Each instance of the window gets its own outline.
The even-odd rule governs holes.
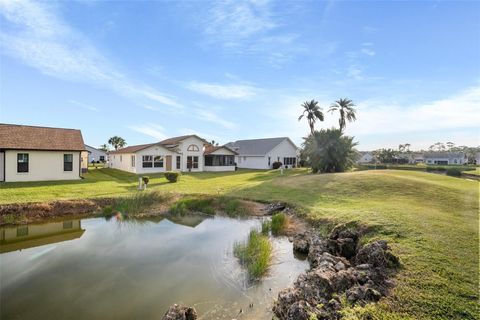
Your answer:
[[[188,146],[187,151],[199,151],[199,147],[193,144],[192,144]]]
[[[131,158],[131,167],[135,167],[135,155],[132,155]]]
[[[176,169],[179,170],[181,169],[181,156],[176,156]]]
[[[209,155],[205,156],[205,166],[234,166],[234,156],[232,155]]]
[[[28,226],[24,226],[22,227],[18,227],[17,230],[17,237],[23,236],[27,236],[28,234]]]
[[[198,156],[187,156],[187,168],[190,169],[198,169]]]
[[[268,160],[268,166],[272,165],[271,164],[271,158],[269,155]]]
[[[162,168],[164,165],[163,157],[161,156],[155,156],[154,159],[154,167],[158,167]]]
[[[142,167],[145,168],[149,168],[153,167],[153,156],[148,155],[144,155],[143,157],[142,155]]]
[[[283,164],[286,165],[292,165],[292,166],[296,164],[296,158],[294,157],[284,157],[284,160]]]
[[[63,224],[63,229],[72,229],[73,227],[73,222],[71,221],[64,221]]]
[[[123,158],[122,160],[122,155],[120,155],[120,162],[122,162]]]
[[[17,156],[17,172],[21,173],[22,172],[29,172],[29,154],[25,153],[18,153]]]
[[[101,162],[105,162],[105,156],[100,156],[99,159]]]
[[[73,154],[64,154],[64,171],[73,171]]]

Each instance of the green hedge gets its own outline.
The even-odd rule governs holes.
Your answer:
[[[179,172],[165,172],[165,177],[169,182],[173,183],[178,181],[180,174]]]

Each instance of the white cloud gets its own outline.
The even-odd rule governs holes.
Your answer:
[[[480,86],[475,86],[464,90],[450,97],[422,104],[408,106],[392,105],[378,101],[374,102],[358,102],[357,122],[347,125],[347,131],[356,134],[365,134],[378,135],[390,133],[404,134],[410,132],[424,132],[440,130],[449,130],[469,128],[476,128],[480,122]]]
[[[0,14],[8,23],[3,22],[0,34],[0,41],[3,52],[48,75],[67,80],[93,84],[108,88],[120,94],[136,99],[145,99],[155,101],[173,107],[181,107],[174,99],[150,87],[132,82],[128,77],[117,70],[110,62],[108,58],[103,55],[81,34],[72,28],[63,20],[61,16],[56,14],[57,8],[52,3],[24,1],[15,1],[1,0],[0,5]]]
[[[187,88],[194,91],[219,99],[245,99],[251,97],[255,94],[256,90],[254,87],[247,85],[230,84],[224,85],[225,84],[207,83],[203,83],[194,81],[187,85]]]
[[[69,100],[69,103],[73,104],[81,108],[92,111],[97,112],[99,111],[99,109],[90,105],[74,100]]]
[[[222,118],[216,113],[211,112],[203,109],[197,109],[196,111],[195,109],[195,114],[198,119],[216,124],[220,125],[225,128],[228,129],[236,129],[237,125],[234,123],[230,121],[226,120]]]
[[[350,65],[347,70],[347,76],[356,80],[363,80],[364,78],[362,69],[357,65]]]
[[[128,126],[128,128],[137,132],[144,134],[153,138],[160,141],[166,139],[167,137],[164,132],[165,131],[163,127],[162,126],[150,123],[146,123],[146,124]]]
[[[361,53],[369,56],[373,56],[377,53],[373,50],[368,48],[363,48],[359,51],[361,51]]]

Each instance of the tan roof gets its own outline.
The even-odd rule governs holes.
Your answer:
[[[214,146],[210,144],[205,147],[205,151],[204,154],[207,155],[212,153],[218,150],[223,148],[228,150],[235,154],[238,154],[235,151],[225,146]]]
[[[81,131],[76,129],[54,128],[46,127],[4,124],[0,124],[0,149],[14,149],[37,150],[48,150],[71,151],[84,151],[85,147]]]
[[[134,153],[138,151],[142,150],[154,145],[159,144],[157,143],[149,143],[151,144],[146,144],[130,146],[114,151],[110,151],[108,152],[109,154]]]
[[[192,137],[196,137],[201,140],[205,143],[209,143],[207,141],[198,136],[194,134],[190,135],[187,135],[174,137],[166,139],[162,141],[160,141],[160,144],[165,145],[175,145],[188,138]]]

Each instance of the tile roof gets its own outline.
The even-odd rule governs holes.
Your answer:
[[[135,145],[122,148],[117,150],[109,151],[108,154],[117,154],[134,153],[141,150],[145,149],[151,146],[157,145],[159,143],[151,143],[149,144]]]
[[[277,138],[251,139],[252,140],[240,140],[233,142],[227,144],[226,146],[234,150],[241,155],[265,155],[286,139],[290,139],[287,137],[279,137]]]
[[[0,124],[0,149],[13,149],[36,150],[81,151],[86,151],[82,135],[80,130],[74,129],[56,128],[33,126],[6,124]]]

